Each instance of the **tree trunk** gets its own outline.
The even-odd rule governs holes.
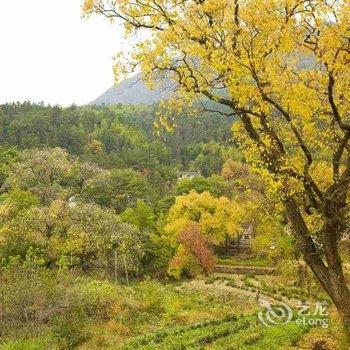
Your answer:
[[[348,345],[350,345],[350,318],[345,316],[343,316],[342,319],[342,321],[344,329],[344,333],[345,333]]]
[[[348,342],[350,343],[350,291],[345,280],[340,259],[336,240],[337,232],[327,233],[323,240],[323,245],[327,262],[327,266],[322,259],[320,253],[317,249],[303,218],[297,205],[293,198],[288,198],[285,204],[287,214],[293,228],[293,232],[298,244],[306,262],[313,272],[315,276],[332,300],[342,320]]]
[[[347,339],[350,345],[350,292],[345,280],[346,279],[339,279],[337,275],[329,268],[330,282],[328,285],[324,285],[324,288],[331,298],[334,304],[335,305],[340,316],[341,317]]]

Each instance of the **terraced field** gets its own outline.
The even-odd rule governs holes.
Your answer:
[[[293,322],[286,325],[280,325],[273,327],[264,327],[258,324],[256,314],[236,316],[234,315],[228,317],[186,326],[166,329],[147,335],[137,338],[119,347],[120,350],[131,350],[138,349],[147,350],[156,349],[183,350],[187,349],[238,350],[252,349],[257,350],[277,350],[289,345],[295,345],[311,327],[300,326]]]

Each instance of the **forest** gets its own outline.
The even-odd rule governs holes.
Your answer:
[[[256,344],[254,349],[263,349],[267,339],[275,339],[275,350],[286,344],[295,344],[311,331],[310,327],[278,326],[273,332],[256,327],[256,293],[278,300],[330,300],[302,261],[300,253],[296,250],[284,210],[266,184],[248,165],[232,134],[231,126],[235,119],[213,113],[173,115],[166,125],[159,123],[156,105],[131,105],[71,107],[66,108],[24,103],[1,105],[0,110],[0,160],[1,194],[0,198],[1,328],[2,349],[34,349],[161,348],[165,349],[202,348],[206,342],[214,349],[226,349],[234,339],[235,329],[242,329],[242,344]],[[317,345],[329,340],[331,329],[324,329],[320,340],[313,340]],[[278,275],[259,275],[259,268],[277,269]],[[250,271],[242,275],[229,269],[247,265]],[[344,257],[348,256],[348,245],[344,244]],[[181,333],[181,347],[177,347],[178,338]],[[236,312],[245,315],[236,319]]]

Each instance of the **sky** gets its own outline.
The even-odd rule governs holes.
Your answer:
[[[113,25],[106,19],[102,17],[82,18],[81,13],[82,0],[0,0],[0,103],[19,101],[43,102],[47,104],[56,104],[67,106],[74,103],[79,105],[87,103],[93,100],[114,84],[112,70],[114,54],[124,46],[122,28],[117,25]]]

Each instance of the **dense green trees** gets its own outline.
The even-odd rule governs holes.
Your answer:
[[[8,170],[11,165],[11,164],[15,162],[18,156],[18,152],[16,148],[10,147],[12,148],[7,148],[3,146],[0,146],[0,187],[2,186],[5,180],[8,175]]]
[[[136,271],[142,264],[150,270],[166,271],[167,265],[173,254],[173,249],[163,237],[164,221],[176,195],[195,189],[211,190],[217,197],[226,191],[225,181],[216,175],[208,179],[201,177],[192,184],[184,180],[174,189],[179,171],[184,169],[207,174],[219,173],[230,141],[230,122],[223,118],[218,121],[208,113],[200,117],[182,116],[173,118],[173,132],[169,132],[162,124],[154,125],[157,121],[155,106],[72,107],[64,108],[25,103],[0,105],[0,177],[2,192],[0,199],[0,256],[4,265],[15,259],[47,267],[62,266],[88,268],[105,267],[108,271],[113,264],[127,264],[129,271]],[[211,153],[213,161],[209,163],[199,161]],[[214,129],[208,128],[212,123],[218,126]],[[116,252],[118,262],[114,261]]]
[[[150,201],[152,198],[152,190],[149,183],[146,178],[136,171],[131,169],[114,169],[110,171],[106,171],[91,179],[86,185],[83,192],[82,197],[85,201],[90,201],[106,207],[114,208],[118,214],[130,207],[134,206],[139,199]]]
[[[137,271],[142,264],[144,270],[162,275],[181,255],[182,247],[188,246],[185,261],[194,253],[187,253],[193,248],[191,238],[201,235],[208,235],[200,250],[206,251],[211,245],[222,246],[252,225],[258,230],[264,225],[250,214],[259,207],[264,186],[240,160],[241,156],[233,145],[230,134],[231,119],[207,113],[197,117],[182,115],[168,116],[172,131],[156,119],[155,106],[72,107],[64,108],[25,103],[0,106],[1,135],[0,142],[0,178],[1,182],[0,211],[0,256],[4,265],[14,258],[48,267],[61,266],[88,268],[104,267],[110,272],[113,264],[120,269],[126,261],[129,271]],[[253,245],[262,251],[270,244],[271,237],[263,236]],[[193,223],[199,223],[199,231],[186,229]],[[197,176],[186,178],[187,171]],[[181,231],[186,233],[181,241]]]
[[[274,209],[263,204],[265,184],[252,173],[248,166],[240,161],[242,156],[233,145],[230,134],[232,118],[206,113],[196,117],[182,113],[168,116],[168,127],[157,119],[154,106],[69,107],[63,108],[26,103],[0,106],[1,133],[0,144],[0,177],[2,194],[0,198],[0,253],[4,264],[16,256],[24,262],[28,259],[44,266],[106,267],[108,271],[115,262],[113,257],[116,251],[119,259],[126,260],[130,270],[136,270],[141,265],[150,272],[165,273],[170,262],[185,256],[186,262],[190,254],[180,247],[191,246],[190,239],[199,235],[209,235],[203,243],[223,248],[227,243],[247,230],[260,234],[253,246],[259,253],[275,259],[282,255],[279,248],[270,255],[269,246],[276,244],[275,234],[281,235],[281,220],[263,220],[265,213]],[[198,223],[199,231],[186,231],[192,223]],[[267,226],[275,228],[268,236],[263,232]],[[181,241],[182,230],[190,233]],[[186,179],[187,172],[196,176]],[[284,244],[282,238],[278,245]]]
[[[162,124],[157,123],[156,106],[127,106],[121,105],[105,107],[92,106],[63,108],[24,103],[0,105],[0,146],[15,146],[20,149],[35,148],[52,148],[59,147],[67,150],[71,154],[82,156],[86,159],[93,161],[106,168],[133,168],[139,171],[145,171],[153,183],[159,186],[164,179],[165,183],[176,178],[176,169],[193,167],[198,171],[204,171],[206,175],[220,171],[220,164],[224,161],[217,158],[225,157],[224,152],[225,147],[232,143],[230,130],[231,120],[224,117],[208,113],[198,117],[174,115],[171,122],[173,126],[173,132],[169,132]],[[201,155],[213,157],[210,163],[204,161]]]
[[[200,176],[191,179],[189,178],[183,179],[179,181],[176,185],[175,190],[177,195],[188,194],[192,189],[199,193],[206,191],[210,193],[215,197],[224,196],[229,196],[231,191],[231,187],[228,181],[227,181],[222,177],[218,175],[213,175],[207,178]]]

